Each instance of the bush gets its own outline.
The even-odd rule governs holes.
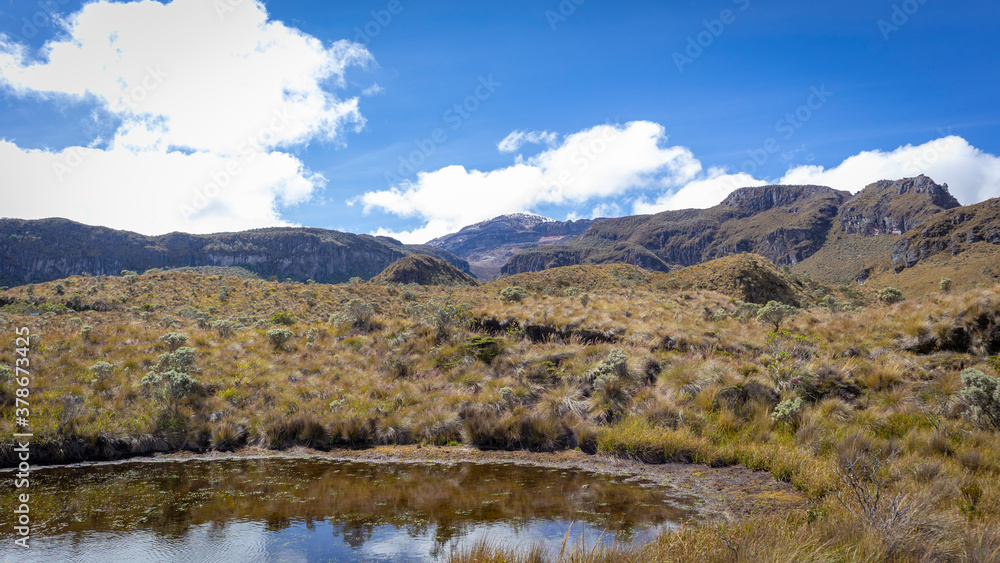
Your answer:
[[[103,382],[106,378],[110,376],[113,370],[113,365],[107,362],[100,361],[89,368],[93,375],[92,380],[93,383],[98,383]]]
[[[296,322],[293,315],[288,312],[279,312],[273,314],[271,318],[271,323],[275,325],[288,326],[293,326]]]
[[[771,417],[774,422],[779,423],[796,424],[803,407],[803,402],[801,398],[796,398],[783,401],[777,405],[772,413]]]
[[[901,290],[893,287],[886,287],[879,291],[877,295],[878,299],[884,304],[889,305],[899,303],[905,300]]]
[[[188,339],[187,335],[176,333],[169,333],[159,338],[159,340],[164,343],[171,352],[175,351],[182,347]]]
[[[523,287],[517,286],[510,286],[501,290],[499,295],[502,302],[507,303],[517,303],[521,302],[528,297],[528,292]]]
[[[164,372],[150,372],[142,379],[142,385],[150,389],[155,396],[167,402],[168,408],[176,414],[180,402],[185,398],[193,393],[197,387],[198,381],[186,373],[174,370]]]
[[[216,330],[220,337],[226,339],[231,337],[242,325],[230,320],[220,320],[218,321],[214,321],[211,325],[214,330]]]
[[[949,293],[951,289],[952,283],[952,279],[948,278],[942,278],[939,284],[941,291],[945,293]]]
[[[92,327],[88,325],[81,326],[80,333],[81,337],[84,342],[90,342],[90,336],[92,331]]]
[[[353,298],[346,304],[344,312],[340,317],[340,321],[350,325],[354,328],[366,332],[371,331],[374,327],[375,306],[370,302],[360,298]]]
[[[478,360],[485,364],[491,364],[495,358],[503,352],[503,340],[499,338],[486,336],[476,336],[468,339],[463,343],[463,347]]]
[[[267,332],[267,336],[270,342],[273,346],[275,350],[279,350],[283,349],[285,344],[292,338],[293,334],[289,329],[272,329]]]
[[[969,368],[965,370],[960,374],[965,387],[961,394],[968,405],[972,420],[983,427],[1000,429],[1000,378],[991,377],[978,370]]]
[[[799,309],[789,305],[775,301],[771,301],[758,311],[756,318],[760,324],[769,324],[774,326],[775,332],[779,331],[781,323],[799,313]]]
[[[125,278],[125,281],[129,284],[133,284],[138,281],[139,276],[137,272],[128,270],[121,271],[121,276]]]

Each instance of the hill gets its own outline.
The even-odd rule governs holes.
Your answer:
[[[626,217],[595,222],[584,235],[566,244],[525,251],[513,257],[502,272],[509,274],[575,264],[623,262],[658,271],[669,271],[722,257],[749,252],[760,255],[777,264],[793,266],[795,271],[826,283],[850,283],[868,265],[890,257],[900,234],[959,207],[959,202],[949,193],[947,185],[939,185],[925,175],[893,181],[885,180],[871,184],[855,195],[819,186],[768,186],[735,190],[721,205],[709,209],[670,211],[655,215]]]
[[[356,235],[320,229],[294,228],[273,228],[234,233],[199,235],[176,233],[153,237],[130,232],[90,226],[62,219],[33,220],[1,219],[0,224],[0,284],[10,286],[59,279],[85,272],[94,275],[118,275],[122,270],[143,271],[155,268],[239,267],[261,277],[290,278],[297,281],[313,280],[322,283],[344,282],[353,277],[370,279],[401,258],[414,253],[430,254],[468,272],[468,263],[439,248],[405,245],[391,238]]]
[[[748,252],[759,254],[780,265],[798,263],[821,247],[840,207],[851,194],[819,186],[768,186],[738,189],[719,205],[710,209],[669,211],[655,215],[603,220],[592,225],[583,236],[570,243],[527,251],[514,256],[503,269],[504,275],[578,263],[600,263],[621,262],[634,264],[651,270],[668,271],[681,266],[689,266],[724,256]]]
[[[462,229],[458,232],[430,241],[427,245],[448,251],[469,262],[471,273],[481,280],[488,281],[497,276],[503,266],[512,256],[520,251],[537,247],[563,243],[583,233],[594,221],[586,220],[560,222],[534,214],[511,214],[497,217]]]
[[[475,278],[444,261],[425,254],[415,254],[405,257],[392,264],[370,281],[374,283],[388,283],[411,284],[441,286],[474,286],[479,285]]]

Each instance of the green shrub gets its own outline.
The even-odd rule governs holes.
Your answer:
[[[176,351],[186,343],[188,339],[187,335],[176,333],[169,333],[159,338],[159,340],[164,343],[171,352]]]
[[[230,320],[219,320],[211,323],[212,328],[217,331],[220,337],[225,339],[229,338],[237,331],[241,328],[240,324]]]
[[[107,362],[102,361],[92,365],[89,369],[93,375],[92,379],[92,383],[100,383],[110,376],[113,370],[113,365]]]
[[[946,277],[942,278],[939,284],[941,291],[945,293],[949,293],[951,289],[952,283],[952,279]]]
[[[336,318],[338,324],[348,324],[354,328],[366,332],[371,331],[374,327],[375,306],[370,302],[360,298],[353,298],[346,305],[343,313]]]
[[[125,281],[129,284],[133,284],[138,281],[139,275],[136,271],[124,270],[121,272],[121,276],[125,278]]]
[[[491,364],[493,360],[503,352],[503,340],[499,338],[479,335],[469,338],[463,343],[463,347],[478,360],[485,364]]]
[[[772,420],[777,423],[795,424],[796,423],[803,408],[803,399],[798,398],[785,400],[777,405],[771,415]]]
[[[277,312],[272,315],[271,319],[271,323],[275,325],[288,326],[293,326],[296,322],[293,315],[288,312]]]
[[[993,377],[986,375],[982,371],[970,368],[963,371],[960,376],[966,388],[961,393],[968,405],[972,420],[983,427],[1000,429],[1000,378]]]
[[[889,305],[899,303],[905,300],[901,290],[893,287],[886,287],[879,291],[877,295],[878,299],[884,304]]]
[[[796,307],[775,301],[771,301],[758,311],[756,318],[759,323],[773,325],[775,332],[780,331],[780,325],[787,319],[796,315],[800,312]]]
[[[198,382],[188,374],[174,370],[169,370],[165,372],[149,372],[143,379],[141,383],[144,387],[148,388],[153,395],[165,401],[169,409],[176,413],[180,402],[196,390]]]
[[[521,302],[528,297],[528,292],[523,287],[517,286],[509,286],[501,290],[499,295],[502,302],[507,303],[517,303]]]
[[[293,333],[287,329],[272,329],[267,332],[267,337],[275,350],[279,350],[283,349],[286,343],[293,337]]]
[[[80,332],[81,337],[84,342],[90,342],[91,335],[92,331],[92,327],[89,325],[85,325],[81,327]]]

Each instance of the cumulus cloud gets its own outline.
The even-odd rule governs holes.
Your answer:
[[[423,242],[500,214],[529,211],[543,204],[594,205],[590,216],[619,216],[629,208],[633,214],[652,214],[668,210],[711,207],[718,204],[737,188],[775,184],[817,184],[855,192],[878,180],[928,175],[937,182],[948,183],[952,193],[965,205],[1000,196],[1000,158],[975,148],[959,136],[949,136],[917,146],[908,145],[889,152],[869,151],[850,157],[836,167],[800,166],[789,170],[782,178],[761,178],[715,166],[704,171],[701,162],[684,146],[666,146],[667,137],[662,126],[648,122],[636,122],[623,125],[604,125],[567,136],[561,144],[528,159],[518,156],[513,166],[490,171],[467,170],[459,165],[419,174],[417,180],[382,191],[370,192],[360,198],[367,213],[377,209],[404,217],[416,217],[424,222],[419,228],[405,232],[378,231],[411,242]],[[503,142],[515,147],[525,134],[516,131]],[[574,210],[568,217],[579,217]]]
[[[64,21],[64,34],[44,46],[39,57],[32,57],[25,47],[0,38],[0,82],[20,97],[32,96],[95,104],[123,122],[112,139],[77,159],[77,146],[61,151],[28,151],[6,142],[0,180],[8,189],[31,189],[32,201],[20,198],[5,212],[24,217],[62,215],[76,220],[122,227],[127,216],[159,216],[134,227],[149,234],[177,229],[196,232],[281,224],[278,206],[304,201],[326,182],[306,169],[297,158],[279,151],[320,139],[342,144],[345,133],[365,125],[356,98],[339,98],[331,90],[345,87],[345,70],[374,62],[364,46],[343,40],[329,44],[269,19],[262,3],[249,1],[222,13],[204,0],[175,0],[167,4],[150,1],[119,3],[104,0],[90,3]]]
[[[969,205],[1000,196],[1000,158],[974,147],[961,137],[951,135],[918,146],[907,145],[890,152],[876,151],[866,151],[845,160],[838,166],[828,169],[821,166],[801,166],[790,170],[779,181],[784,184],[817,184],[850,191],[855,194],[869,184],[882,179],[892,180],[924,174],[938,182],[949,184],[949,190],[962,204]]]
[[[421,228],[407,232],[378,232],[408,241],[422,242],[454,231],[463,226],[504,214],[525,211],[541,204],[581,204],[591,200],[624,194],[637,189],[660,189],[682,185],[694,179],[701,170],[701,164],[687,148],[665,146],[667,139],[663,126],[648,122],[633,122],[623,125],[602,125],[567,136],[560,145],[527,159],[520,158],[510,167],[485,172],[454,166],[419,174],[416,180],[382,191],[368,192],[359,198],[367,212],[380,210],[404,217],[419,217],[427,221]]]
[[[558,134],[546,131],[534,131],[530,132],[520,131],[513,131],[498,144],[499,151],[503,153],[510,153],[515,152],[526,144],[543,144],[550,147],[554,145],[558,139]]]

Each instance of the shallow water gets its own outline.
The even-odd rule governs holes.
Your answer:
[[[185,561],[382,561],[437,560],[482,538],[522,546],[541,543],[557,550],[571,525],[574,541],[582,537],[588,542],[643,541],[694,515],[686,499],[671,498],[661,489],[642,482],[576,471],[527,466],[462,464],[446,465],[378,464],[316,459],[265,458],[175,462],[135,462],[42,469],[32,473],[31,509],[33,528],[30,550],[14,549],[9,500],[0,519],[0,561]],[[10,473],[0,473],[0,494],[12,501],[15,494]]]

